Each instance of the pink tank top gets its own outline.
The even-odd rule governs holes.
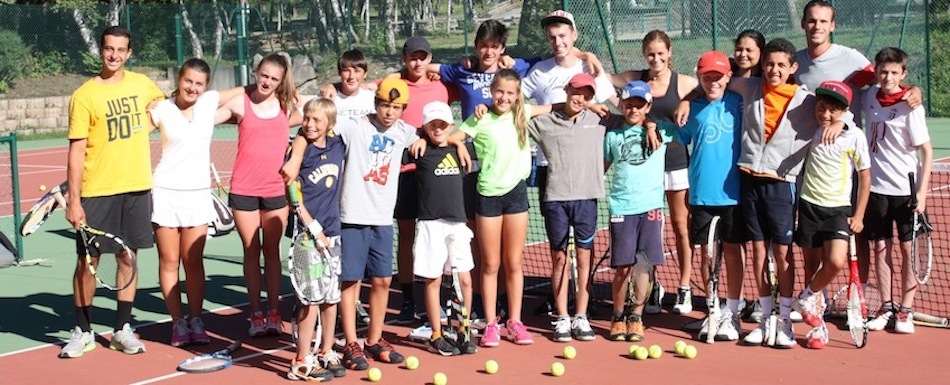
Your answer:
[[[262,119],[256,116],[251,106],[249,96],[244,94],[244,116],[238,127],[238,149],[231,181],[231,192],[235,194],[255,197],[270,198],[284,195],[285,187],[280,172],[288,144],[289,130],[289,125],[287,113],[282,108],[277,116],[269,119]]]

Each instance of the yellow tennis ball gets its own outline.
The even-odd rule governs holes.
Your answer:
[[[639,348],[639,346],[634,344],[629,346],[628,351],[629,356],[633,358],[634,357],[636,352]]]
[[[575,358],[577,353],[575,348],[572,346],[566,346],[563,350],[563,357],[567,359],[573,359]]]
[[[687,345],[684,341],[680,340],[679,340],[675,342],[674,346],[674,350],[678,355],[682,355],[684,349]]]
[[[382,374],[381,370],[378,368],[370,368],[368,372],[368,379],[372,382],[378,382],[381,380]]]
[[[486,373],[490,374],[494,374],[498,372],[499,368],[498,363],[494,360],[487,360],[485,364],[485,369]]]
[[[436,385],[446,385],[447,383],[447,377],[444,373],[440,372],[439,372],[434,375],[433,380],[433,384]]]
[[[419,364],[419,361],[417,357],[413,356],[410,356],[406,358],[405,363],[406,368],[410,370],[414,370],[418,368]]]
[[[696,357],[697,353],[697,349],[693,346],[691,345],[687,345],[683,350],[683,356],[688,359],[692,359]]]
[[[657,359],[661,357],[663,352],[662,348],[657,345],[653,345],[649,347],[648,353],[650,358]]]
[[[649,354],[647,348],[642,347],[638,347],[636,351],[634,353],[634,358],[638,360],[645,360],[648,356]]]
[[[46,187],[45,184],[41,184],[39,187],[39,191],[46,191]]]
[[[564,365],[560,362],[554,362],[551,366],[551,374],[556,377],[559,377],[563,375],[565,371],[565,369]]]

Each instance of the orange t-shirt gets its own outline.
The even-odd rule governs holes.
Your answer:
[[[791,84],[782,84],[774,87],[764,83],[763,95],[765,106],[765,139],[766,143],[770,140],[778,125],[791,99],[794,95],[799,86]]]

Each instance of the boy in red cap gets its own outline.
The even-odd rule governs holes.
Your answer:
[[[812,277],[806,277],[806,282],[810,282],[801,297],[822,296],[821,291],[835,278],[841,267],[846,265],[849,235],[863,231],[863,219],[868,199],[870,186],[870,163],[867,140],[859,128],[848,128],[830,144],[823,143],[820,138],[824,131],[840,118],[847,111],[852,99],[852,90],[847,84],[839,81],[825,81],[816,91],[815,115],[819,128],[809,147],[808,159],[804,171],[804,180],[800,197],[798,223],[795,236],[796,243],[803,248],[806,264],[822,265]],[[828,340],[828,332],[820,314],[802,315],[807,319],[814,319],[816,324],[807,334],[806,347],[817,349],[824,348]],[[855,169],[858,173],[858,191],[856,204],[852,214],[851,202],[852,176]]]

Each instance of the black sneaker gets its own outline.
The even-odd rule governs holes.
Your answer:
[[[365,345],[363,351],[370,357],[379,362],[398,364],[404,362],[404,356],[397,352],[395,350],[385,339],[381,339],[374,345]]]
[[[411,324],[416,321],[415,312],[415,304],[411,302],[403,302],[400,313],[398,314],[394,323],[401,325]]]
[[[332,373],[334,377],[342,377],[346,375],[346,368],[342,364],[341,360],[338,354],[332,350],[324,354],[319,354],[315,356],[321,367]]]
[[[469,340],[465,345],[466,346],[460,346],[459,348],[462,352],[464,354],[473,354],[477,353],[478,349],[478,347],[474,340],[470,339]]]
[[[364,355],[363,350],[357,342],[350,342],[344,346],[342,365],[346,368],[352,370],[364,370],[368,369],[369,365]]]
[[[440,336],[439,338],[434,340],[430,340],[429,345],[429,351],[435,353],[441,354],[443,356],[453,356],[462,354],[459,348],[454,344],[446,339],[445,336]]]

